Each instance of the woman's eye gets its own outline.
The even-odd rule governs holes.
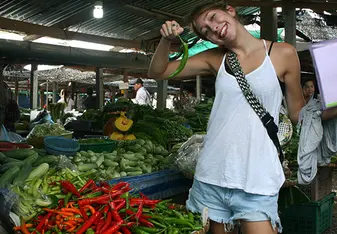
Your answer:
[[[215,13],[211,16],[211,20],[213,20],[214,19],[216,14]]]

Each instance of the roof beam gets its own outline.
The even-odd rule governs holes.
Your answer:
[[[127,40],[107,37],[97,36],[89,34],[79,33],[74,32],[61,29],[53,26],[49,27],[28,23],[15,20],[8,19],[0,16],[0,29],[12,30],[26,33],[30,34],[34,34],[46,36],[54,38],[62,39],[67,40],[78,40],[109,45],[114,46],[119,46],[127,48],[134,48],[141,49],[141,41],[133,40]]]
[[[258,1],[254,0],[255,1],[241,0],[231,0],[227,1],[227,3],[233,6],[250,7],[282,7],[282,3],[283,4],[281,0],[275,1],[266,1],[262,0]],[[330,2],[325,1],[317,1],[313,2],[303,1],[292,1],[292,5],[296,8],[302,8],[321,9],[328,9],[330,8],[337,9],[337,2],[328,1]]]
[[[73,25],[79,24],[83,22],[85,22],[93,18],[93,2],[91,1],[87,1],[83,0],[83,4],[87,6],[80,11],[78,11],[73,15],[55,24],[49,25],[50,26],[59,27],[57,28],[66,29]],[[131,3],[135,0],[124,0],[122,1],[104,4],[108,6],[119,7],[129,3]],[[26,41],[33,41],[43,36],[39,35],[31,34],[33,35],[28,35],[23,39]]]

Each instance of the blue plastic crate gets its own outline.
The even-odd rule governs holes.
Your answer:
[[[176,195],[187,192],[191,188],[192,184],[192,180],[187,179],[180,173],[175,171],[169,170],[165,170],[156,172],[139,176],[125,177],[113,179],[109,181],[109,184],[114,184],[122,181],[130,183],[131,187],[135,193],[140,192],[144,193],[144,194],[152,199],[164,199]]]

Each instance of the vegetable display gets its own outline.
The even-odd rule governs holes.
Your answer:
[[[79,151],[72,159],[73,163],[77,165],[78,169],[83,172],[92,170],[98,175],[100,180],[106,180],[114,178],[129,176],[135,176],[153,172],[163,169],[169,166],[168,160],[169,152],[163,147],[161,145],[155,144],[148,140],[137,139],[133,141],[124,141],[120,142],[116,150],[110,153],[106,152],[100,153],[95,153],[92,151]]]
[[[20,226],[14,227],[14,231],[20,231],[25,234],[50,233],[74,233],[79,234],[100,233],[105,234],[122,233],[126,234],[133,233],[145,234],[152,233],[190,233],[203,229],[203,224],[200,215],[196,215],[184,210],[173,204],[169,204],[170,200],[152,200],[140,193],[138,197],[133,194],[129,184],[125,182],[120,182],[117,184],[110,185],[104,182],[97,184],[91,180],[87,181],[83,186],[79,187],[69,181],[59,180],[52,183],[54,186],[61,187],[63,191],[63,197],[55,200],[53,204],[43,207],[34,217],[27,219],[22,218]]]

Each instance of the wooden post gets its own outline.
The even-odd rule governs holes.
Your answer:
[[[201,94],[202,84],[201,77],[202,76],[198,75],[196,77],[196,97],[199,102],[201,99]]]
[[[57,83],[54,81],[52,84],[52,103],[56,103],[57,93]]]
[[[15,99],[18,103],[19,101],[19,84],[17,79],[16,77],[15,84],[15,95],[14,93],[15,97]]]
[[[272,41],[277,41],[278,36],[277,33],[277,13],[276,8],[268,7],[261,7],[261,17],[260,15],[261,21],[261,29],[260,34],[261,32],[260,38]]]
[[[38,106],[38,84],[37,69],[37,64],[32,64],[31,66],[30,83],[30,105],[31,109],[36,109]]]
[[[0,64],[0,112],[1,110],[0,117],[0,129],[3,124],[4,118],[3,120],[4,115],[2,114],[3,112],[4,114],[5,98],[5,91],[3,74],[4,65],[1,61]],[[1,129],[0,131],[1,133]]]
[[[162,109],[166,108],[167,91],[168,81],[169,80],[160,80],[158,81],[157,82],[157,107],[158,109]]]
[[[96,94],[97,104],[97,108],[101,110],[103,109],[104,99],[104,95],[103,78],[103,68],[96,68]]]
[[[125,68],[124,70],[124,74],[123,81],[124,83],[128,83],[129,82],[128,77],[128,72]],[[127,89],[125,90],[124,91],[124,98],[127,98],[128,100],[128,91],[130,90]]]
[[[44,89],[42,88],[40,88],[40,106],[39,104],[40,108],[42,108],[44,107]]]
[[[282,8],[282,13],[285,19],[285,42],[286,42],[296,47],[296,12],[295,7],[290,3],[292,2],[284,1],[283,1],[284,6]]]

